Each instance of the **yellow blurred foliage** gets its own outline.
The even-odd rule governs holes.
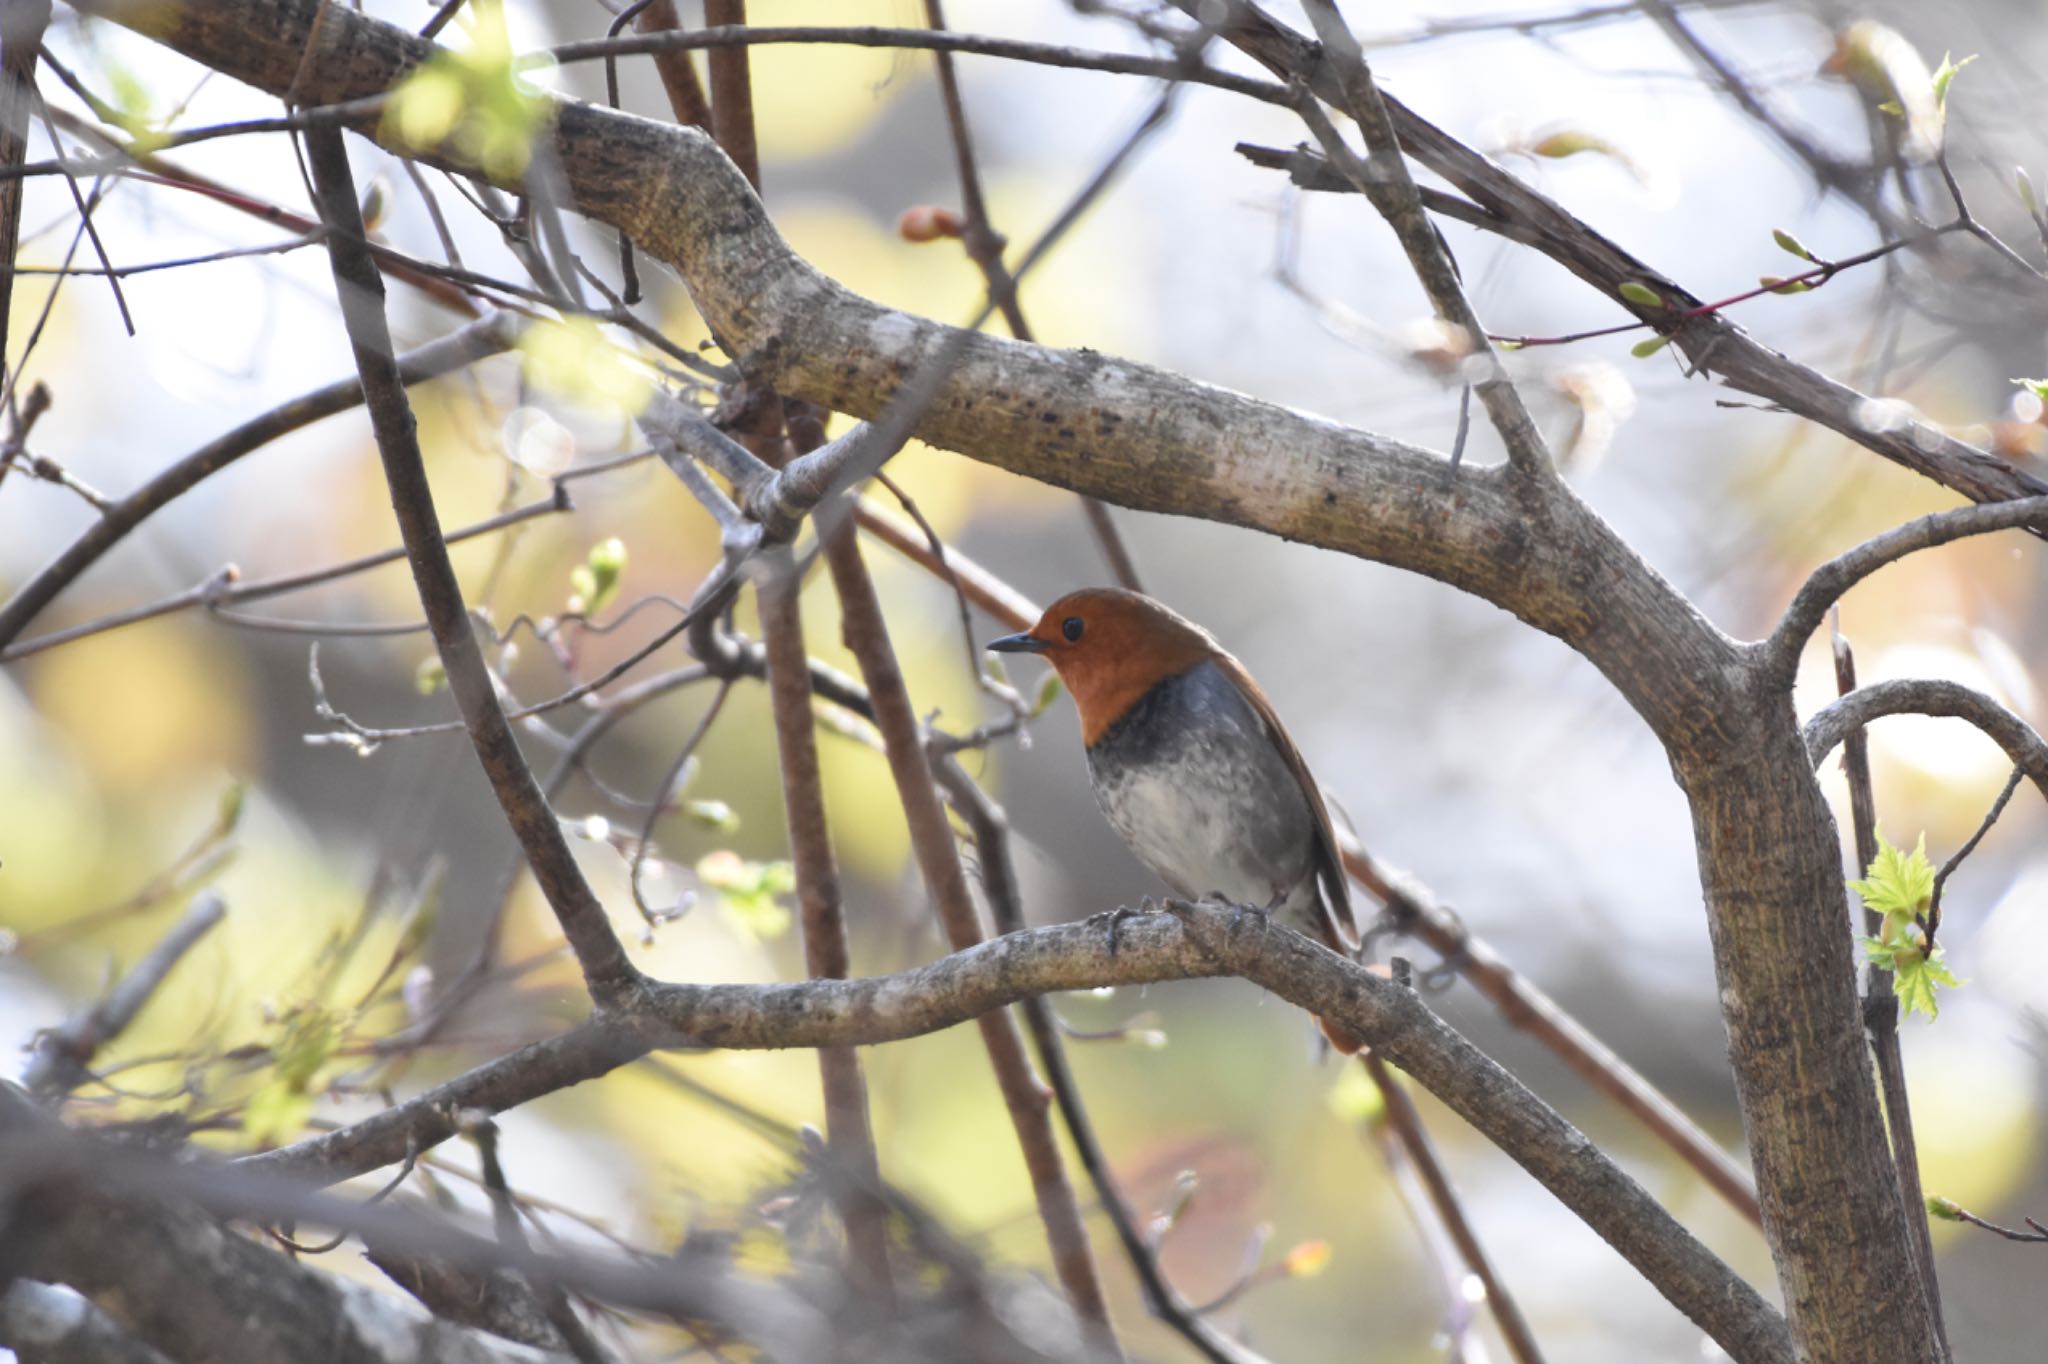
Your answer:
[[[2001,1027],[1971,1029],[1953,1026],[1948,1009],[1938,1024],[1926,1027],[1911,1023],[1903,1028],[1909,1090],[1924,1189],[1990,1217],[2032,1177],[2039,1135],[2039,1098],[2031,1064],[2023,1052],[2011,1046]],[[1934,1231],[1937,1236],[1983,1233],[1936,1221]],[[1967,959],[1956,960],[1964,975],[1969,975]]]
[[[856,142],[911,82],[929,79],[930,62],[886,49],[827,44],[782,43],[757,45],[749,49],[757,138],[764,158],[821,156]],[[753,24],[812,26],[902,25],[921,21],[906,13],[901,0],[777,0],[750,13]]]
[[[182,619],[141,624],[78,641],[44,655],[29,672],[29,690],[36,709],[58,730],[82,762],[91,781],[113,798],[137,798],[159,785],[211,770],[243,771],[254,757],[255,739],[249,728],[257,715],[235,652],[214,645],[207,625]]]

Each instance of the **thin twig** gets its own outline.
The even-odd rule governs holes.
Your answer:
[[[1148,1310],[1213,1364],[1259,1364],[1251,1352],[1216,1329],[1167,1279],[1156,1252],[1127,1203],[1096,1132],[1062,1042],[1062,1028],[1048,999],[1031,995],[1018,1005],[1032,1034],[1034,1047],[1079,1161],[1143,1291]],[[928,743],[930,765],[952,807],[967,824],[977,855],[979,878],[997,934],[1008,934],[1026,927],[1004,811],[967,773],[954,755]]]
[[[1924,1201],[1916,1134],[1898,1029],[1899,1008],[1891,971],[1874,959],[1866,966],[1862,1003],[1863,1020],[1878,1074],[1902,1209],[1910,1230],[1920,1288],[1933,1324],[1934,1336],[1945,1358],[1949,1353],[1935,1256]],[[1859,869],[1870,868],[1878,855],[1876,809],[1866,730],[1860,728],[1844,737],[1842,767],[1850,789],[1853,833]],[[1839,695],[1847,696],[1857,691],[1854,651],[1840,631],[1838,614],[1830,613],[1832,654]],[[1865,906],[1863,914],[1866,935],[1878,936],[1882,916]]]
[[[1949,877],[1975,849],[1997,821],[2026,775],[2017,765],[2003,788],[1972,835],[1939,868],[1934,879],[1925,920],[1924,948],[1932,952],[1942,916],[1943,895]]]
[[[1381,1057],[1368,1050],[1360,1058],[1382,1100],[1385,1117],[1424,1185],[1434,1209],[1470,1273],[1477,1278],[1511,1355],[1521,1364],[1541,1364],[1543,1356],[1530,1325],[1501,1280],[1474,1231],[1411,1096]]]
[[[471,625],[436,512],[384,312],[382,278],[368,249],[341,131],[317,126],[305,134],[323,217],[331,229],[328,244],[344,321],[349,334],[393,504],[421,598],[444,668],[487,777],[578,960],[593,998],[602,1006],[621,998],[641,980],[579,867],[511,732]]]
[[[772,553],[757,588],[790,852],[796,876],[799,919],[807,973],[813,979],[844,979],[850,972],[850,955],[839,872],[823,797],[799,596],[801,582],[787,549]],[[857,1053],[850,1046],[818,1049],[826,1119],[826,1141],[835,1165],[849,1175],[840,1207],[851,1251],[849,1265],[869,1293],[893,1294],[885,1211],[871,1194],[880,1177],[865,1081]]]
[[[989,293],[1013,336],[1027,342],[1035,339],[1023,312],[1017,290],[1002,258],[1006,239],[995,228],[989,215],[952,53],[940,47],[933,54],[960,184],[964,222],[961,239],[970,259],[982,273]],[[1130,591],[1144,590],[1131,555],[1107,507],[1096,498],[1082,496],[1083,510],[1101,551],[1119,585]],[[933,32],[946,32],[942,0],[925,0],[926,21]]]
[[[1511,465],[1529,477],[1556,478],[1556,469],[1548,447],[1488,339],[1466,296],[1444,239],[1428,219],[1402,153],[1394,124],[1359,46],[1332,0],[1308,0],[1307,12],[1336,66],[1336,78],[1343,92],[1345,108],[1358,125],[1370,156],[1361,162],[1326,119],[1306,90],[1297,108],[1334,162],[1359,186],[1394,231],[1439,318],[1462,332],[1474,369],[1471,380],[1504,445]]]
[[[920,728],[890,638],[882,608],[850,525],[844,525],[826,541],[826,558],[840,603],[844,639],[860,666],[910,833],[912,846],[948,942],[957,952],[979,944],[984,937],[954,839],[925,756]],[[1049,1120],[1046,1090],[1031,1066],[1013,1015],[999,1010],[979,1019],[983,1042],[1029,1171],[1058,1276],[1093,1345],[1108,1358],[1121,1358],[1088,1236]]]
[[[100,1048],[123,1032],[185,954],[225,917],[225,904],[219,894],[209,891],[196,898],[170,930],[124,975],[103,1000],[78,1013],[59,1026],[38,1034],[22,1082],[29,1092],[46,1101],[69,1092],[90,1078],[89,1063]]]

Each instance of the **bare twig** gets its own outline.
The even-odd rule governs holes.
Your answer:
[[[2048,530],[2048,495],[1945,509],[1910,521],[1872,538],[1818,567],[1802,584],[1764,646],[1771,666],[1789,678],[1809,637],[1823,622],[1829,609],[1855,585],[1887,565],[1910,554],[1968,537],[2004,529]]]
[[[302,573],[245,582],[237,581],[238,569],[229,564],[192,588],[158,601],[43,634],[0,649],[1,664],[86,637],[199,606],[214,611],[242,602],[263,599],[331,582],[405,559],[404,548],[378,552]],[[451,544],[497,532],[537,517],[572,510],[562,485],[557,484],[554,495],[448,533],[445,540]],[[395,628],[408,632],[425,626],[406,625]],[[387,633],[392,627],[368,627]]]
[[[1870,683],[1828,705],[1806,722],[1804,737],[1809,754],[1816,767],[1849,733],[1890,714],[1916,714],[1967,719],[2000,746],[2044,795],[2048,797],[2048,743],[2024,720],[1982,692],[1945,680],[1913,679]]]
[[[453,692],[486,775],[580,964],[593,998],[602,1006],[615,1002],[641,982],[603,909],[577,866],[558,822],[521,754],[498,700],[470,622],[440,528],[384,313],[382,279],[368,250],[341,131],[321,126],[306,133],[340,301],[392,499],[423,606]]]
[[[1026,341],[1035,339],[1023,312],[1014,283],[1002,258],[1006,239],[995,228],[989,215],[952,53],[940,47],[933,54],[961,189],[963,216],[962,243],[970,259],[982,273],[990,296],[1013,336]],[[1081,501],[1093,534],[1119,585],[1129,591],[1143,591],[1135,564],[1107,507],[1096,499],[1084,496]],[[946,32],[942,0],[925,0],[926,21],[933,32]]]
[[[60,592],[144,520],[207,478],[263,446],[323,418],[352,408],[362,402],[362,382],[353,376],[322,387],[249,420],[166,467],[138,489],[111,505],[103,516],[51,562],[21,586],[0,610],[0,647],[9,644]],[[399,382],[412,385],[459,369],[509,348],[518,339],[519,319],[496,312],[398,358]]]
[[[1784,1320],[1591,1142],[1431,1012],[1421,998],[1261,916],[1200,904],[1120,921],[1112,955],[1108,917],[1009,934],[931,963],[884,977],[767,984],[686,985],[650,982],[618,1010],[566,1035],[497,1061],[352,1126],[239,1162],[247,1167],[335,1181],[401,1158],[410,1143],[424,1150],[452,1135],[459,1106],[498,1111],[617,1067],[655,1047],[774,1048],[880,1044],[950,1027],[1035,994],[1221,975],[1241,975],[1307,1012],[1338,1020],[1440,1099],[1537,1178],[1738,1360],[1790,1364],[1793,1354]]]
[[[1899,1008],[1890,969],[1873,959],[1865,969],[1862,1005],[1864,1023],[1879,1077],[1901,1204],[1912,1232],[1918,1282],[1944,1356],[1948,1353],[1936,1262],[1924,1202],[1916,1135],[1898,1030]],[[1868,869],[1877,857],[1876,810],[1866,729],[1852,731],[1842,743],[1842,766],[1850,789],[1853,835],[1860,869]],[[1838,629],[1838,617],[1831,614],[1833,659],[1839,695],[1847,696],[1857,690],[1853,649]],[[1880,932],[1881,916],[1866,906],[1862,915],[1866,934],[1875,937]]]
[[[948,941],[957,952],[981,943],[983,934],[959,855],[926,759],[921,732],[890,638],[880,602],[850,525],[827,540],[826,558],[840,602],[845,642],[855,655],[867,687],[920,869]],[[1085,1226],[1049,1120],[1046,1090],[1033,1071],[1013,1016],[1000,1010],[980,1017],[981,1036],[1029,1171],[1057,1274],[1078,1316],[1090,1330],[1092,1343],[1108,1357],[1121,1358]]]
[[[1332,0],[1308,0],[1307,11],[1328,53],[1333,57],[1344,108],[1359,126],[1370,157],[1361,162],[1304,91],[1297,108],[1334,162],[1358,185],[1396,234],[1439,318],[1462,332],[1476,371],[1468,375],[1504,444],[1511,465],[1528,477],[1556,477],[1551,454],[1469,303],[1444,240],[1429,221],[1404,160],[1392,119],[1356,40]]]
[[[850,972],[850,956],[838,870],[824,804],[799,599],[801,581],[787,549],[772,553],[757,588],[791,856],[794,864],[806,969],[812,979],[844,979]],[[818,1049],[830,1155],[847,1177],[841,1211],[853,1252],[851,1263],[871,1293],[891,1292],[886,1215],[872,1193],[880,1176],[865,1083],[857,1053],[849,1046]]]
[[[1411,1096],[1380,1056],[1367,1050],[1360,1058],[1382,1099],[1386,1119],[1419,1176],[1434,1209],[1470,1273],[1477,1278],[1511,1355],[1521,1364],[1541,1364],[1543,1357],[1530,1325],[1501,1280],[1474,1231]]]
[[[1078,1158],[1140,1284],[1148,1309],[1213,1364],[1261,1364],[1256,1355],[1215,1328],[1166,1278],[1156,1252],[1127,1203],[1099,1139],[1067,1057],[1058,1021],[1048,1000],[1034,994],[1018,1004],[1032,1034],[1035,1050]],[[929,756],[932,768],[952,807],[967,824],[976,849],[980,881],[997,932],[1004,935],[1026,927],[1004,811],[967,773],[954,755],[934,749]]]
[[[124,975],[103,1000],[78,1013],[59,1026],[39,1034],[22,1081],[30,1093],[47,1101],[67,1093],[90,1078],[89,1064],[99,1049],[123,1031],[187,952],[225,917],[225,903],[217,893],[207,891],[196,898],[167,933]]]
[[[2001,791],[1974,832],[1938,869],[1933,882],[1925,923],[1924,947],[1932,951],[1941,922],[1943,894],[1949,878],[1989,832],[2009,803],[2025,774],[2016,766]]]

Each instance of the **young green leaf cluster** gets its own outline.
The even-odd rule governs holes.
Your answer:
[[[1936,870],[1926,855],[1924,832],[1910,853],[1892,845],[1879,834],[1879,851],[1867,870],[1865,879],[1849,883],[1868,909],[1882,917],[1878,935],[1862,939],[1868,959],[1892,971],[1894,993],[1909,1013],[1924,1013],[1930,1020],[1938,1015],[1937,989],[1962,985],[1943,962],[1943,949],[1929,946],[1924,923],[1932,901]]]

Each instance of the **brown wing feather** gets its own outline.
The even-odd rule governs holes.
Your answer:
[[[1356,950],[1360,940],[1348,887],[1329,812],[1318,783],[1266,697],[1240,662],[1219,648],[1214,661],[1235,684],[1263,721],[1299,783],[1317,826],[1316,877],[1322,893],[1318,900],[1326,944],[1347,955]]]

